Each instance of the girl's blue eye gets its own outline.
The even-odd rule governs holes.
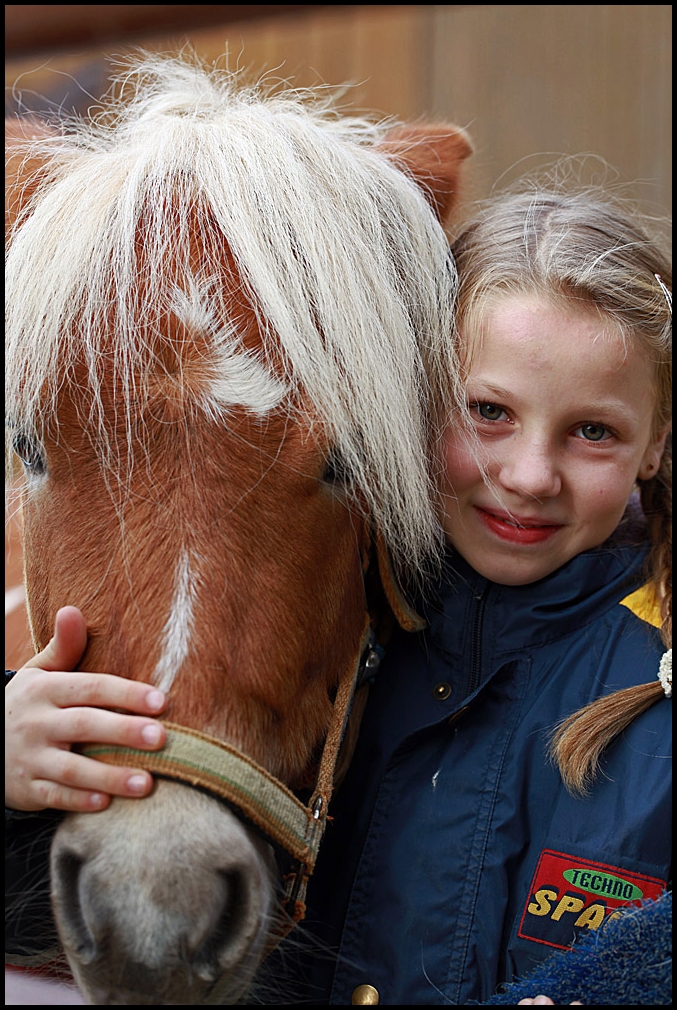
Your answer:
[[[584,439],[595,442],[603,440],[608,434],[607,428],[599,424],[588,423],[583,425],[578,429],[582,435]]]
[[[485,420],[494,421],[499,419],[503,413],[503,409],[495,404],[487,403],[477,403],[477,410],[480,416]]]

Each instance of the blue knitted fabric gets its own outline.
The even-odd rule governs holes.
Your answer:
[[[502,991],[481,1005],[516,1005],[520,999],[546,995],[556,1004],[565,1005],[579,999],[584,1005],[672,1005],[672,892],[665,892],[659,899],[626,909],[619,918],[610,920],[597,931],[586,935],[571,950],[557,953],[543,963],[528,977],[502,987]]]

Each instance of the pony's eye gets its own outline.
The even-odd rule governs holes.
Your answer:
[[[46,468],[43,452],[37,440],[24,434],[18,434],[13,437],[12,444],[12,448],[14,452],[19,458],[27,471],[34,475],[40,475],[44,473]]]
[[[339,453],[332,451],[327,457],[322,477],[322,482],[333,485],[344,485],[347,481],[347,471],[343,461]]]

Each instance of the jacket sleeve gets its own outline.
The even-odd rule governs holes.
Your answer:
[[[529,976],[500,988],[501,992],[480,1005],[516,1005],[521,998],[532,998],[540,993],[548,995],[555,1004],[568,1004],[573,1000],[581,1000],[584,1005],[672,1005],[672,893],[666,890],[657,900],[626,908],[618,918],[609,920],[599,932],[582,937],[571,950],[557,953],[544,961]]]
[[[5,808],[5,964],[21,966],[38,966],[54,960],[60,952],[56,929],[51,912],[49,870],[49,857],[52,839],[63,814],[53,810],[26,812]],[[5,669],[5,686],[10,682],[16,671]]]

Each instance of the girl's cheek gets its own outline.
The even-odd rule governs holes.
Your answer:
[[[482,464],[488,461],[480,458],[487,453],[482,453],[480,445],[472,446],[468,438],[464,437],[462,433],[456,434],[448,433],[443,440],[441,458],[442,465],[447,479],[452,482],[467,479],[473,479],[481,470]]]

